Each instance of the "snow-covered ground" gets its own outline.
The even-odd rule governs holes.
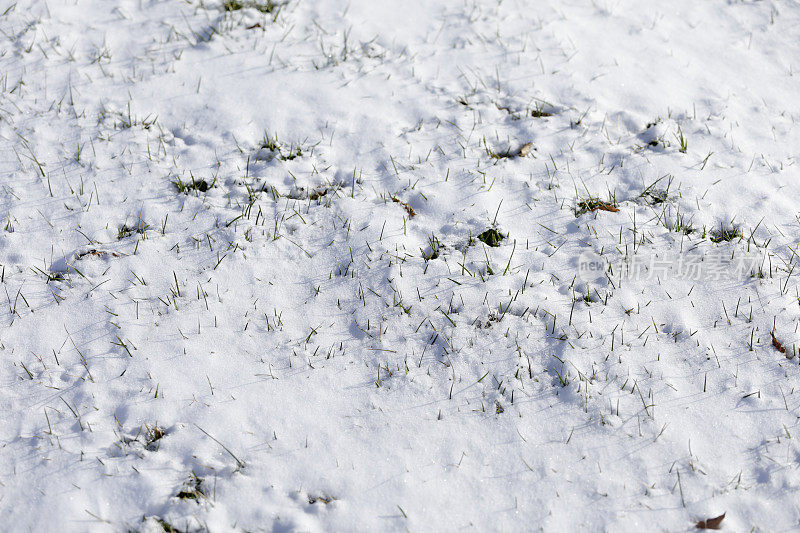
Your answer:
[[[800,4],[792,0],[743,1],[303,0],[0,0],[0,513],[3,531],[254,531],[401,530],[690,531],[700,521],[727,513],[720,527],[730,531],[787,531],[800,529],[800,256]]]

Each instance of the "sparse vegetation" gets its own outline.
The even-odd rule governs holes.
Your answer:
[[[0,373],[4,422],[0,514],[14,530],[268,531],[370,529],[447,531],[629,529],[685,530],[698,526],[780,531],[795,528],[800,387],[800,221],[797,146],[800,123],[791,89],[797,80],[799,5],[788,2],[748,2],[676,3],[667,9],[612,2],[358,2],[271,0],[152,2],[29,2],[0,7]],[[718,67],[735,48],[736,64]]]

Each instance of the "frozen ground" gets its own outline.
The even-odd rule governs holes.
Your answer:
[[[0,0],[0,514],[6,531],[261,531],[400,530],[690,531],[701,520],[727,513],[721,528],[731,531],[787,531],[800,529],[800,406],[798,250],[800,243],[800,4],[791,0],[694,2],[465,0],[228,2],[188,0]]]

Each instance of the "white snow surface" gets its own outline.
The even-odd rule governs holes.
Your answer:
[[[0,0],[0,513],[3,531],[691,531],[698,521],[724,514],[723,531],[795,531],[800,529],[800,296],[798,286],[800,231],[800,4],[793,0],[735,1],[523,0],[294,0],[223,2],[212,0]],[[646,257],[672,261],[695,254],[754,255],[760,266],[740,277],[623,276],[618,268],[588,282],[578,270],[587,251],[612,263]],[[491,227],[505,238],[493,247],[476,238]],[[594,198],[602,209],[583,209]]]

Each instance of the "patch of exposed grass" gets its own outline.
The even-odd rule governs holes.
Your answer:
[[[216,181],[216,175],[210,184],[205,179],[196,180],[190,172],[191,182],[185,182],[180,179],[180,177],[177,177],[177,181],[173,182],[179,192],[184,194],[188,194],[192,191],[205,193],[215,185]]]
[[[422,252],[423,258],[427,261],[435,259],[439,257],[442,246],[439,240],[436,236],[432,234],[428,239],[428,248]]]
[[[542,118],[549,117],[553,115],[553,113],[546,110],[545,106],[541,103],[537,103],[533,109],[531,109],[529,113],[531,117],[536,118]]]
[[[262,13],[267,13],[272,14],[281,8],[282,4],[271,0],[263,1],[256,1],[252,0],[248,1],[232,0],[228,0],[223,3],[223,10],[227,12],[233,12],[248,8],[257,10]]]
[[[337,499],[331,496],[323,495],[315,496],[309,495],[308,500],[309,504],[322,503],[327,505]]]
[[[688,149],[688,139],[684,135],[681,128],[679,126],[677,132],[675,136],[679,144],[679,152],[686,154]]]
[[[165,533],[181,533],[181,531],[162,518],[160,517],[155,517],[154,519],[162,528]]]
[[[47,282],[60,281],[64,280],[64,275],[60,272],[47,272],[35,266],[30,268],[36,273],[43,275],[46,279]]]
[[[158,118],[157,116],[149,115],[144,118],[137,118],[131,114],[130,104],[128,103],[127,114],[119,113],[119,120],[114,124],[115,128],[123,130],[132,128],[136,126],[139,126],[148,131],[153,125],[157,123]]]
[[[160,444],[159,442],[166,434],[165,430],[156,424],[152,427],[145,425],[146,430],[145,441],[145,449],[152,451],[156,451]]]
[[[130,236],[136,233],[141,235],[145,235],[146,230],[150,228],[149,224],[147,224],[140,218],[138,221],[136,226],[132,227],[127,226],[127,224],[123,224],[118,230],[117,239],[121,240]]]
[[[303,152],[301,147],[292,144],[287,148],[278,142],[277,136],[271,137],[265,132],[264,137],[259,147],[261,149],[269,151],[273,157],[276,157],[282,161],[290,161],[303,156]]]
[[[588,306],[595,302],[596,301],[588,292],[585,294],[581,294],[580,296],[576,296],[574,299],[575,302],[582,302]]]
[[[175,496],[180,499],[188,499],[197,501],[206,497],[206,495],[203,489],[203,478],[198,477],[193,471],[191,477],[185,488],[178,492],[179,493]]]
[[[534,150],[536,150],[532,142],[525,143],[517,149],[509,148],[501,152],[490,147],[484,136],[482,141],[486,154],[491,158],[496,160],[507,159],[511,159],[519,157],[527,157]]]
[[[669,196],[669,191],[671,187],[673,178],[671,175],[665,175],[655,181],[645,188],[639,196],[639,197],[643,199],[650,205],[658,205],[666,202]],[[667,183],[665,188],[656,188],[656,185],[665,178],[667,178]]]
[[[501,243],[507,236],[503,235],[497,230],[493,228],[490,228],[479,234],[477,238],[482,242],[488,246],[493,247],[499,247]]]
[[[741,231],[738,227],[733,226],[727,227],[720,226],[718,230],[712,231],[710,235],[710,240],[714,243],[729,242],[735,239],[743,237]]]
[[[692,226],[690,222],[686,222],[682,216],[681,216],[676,219],[676,224],[674,228],[675,231],[683,233],[685,235],[690,235],[697,230]]]
[[[675,213],[674,218],[671,214],[671,209],[669,213],[665,206],[662,216],[658,218],[661,222],[668,230],[683,233],[685,236],[695,232],[696,230],[693,226],[691,220],[687,220],[686,216],[678,210]]]
[[[654,189],[642,194],[642,197],[646,200],[648,204],[653,205],[658,205],[665,202],[667,199],[668,195],[667,191],[659,189]]]

